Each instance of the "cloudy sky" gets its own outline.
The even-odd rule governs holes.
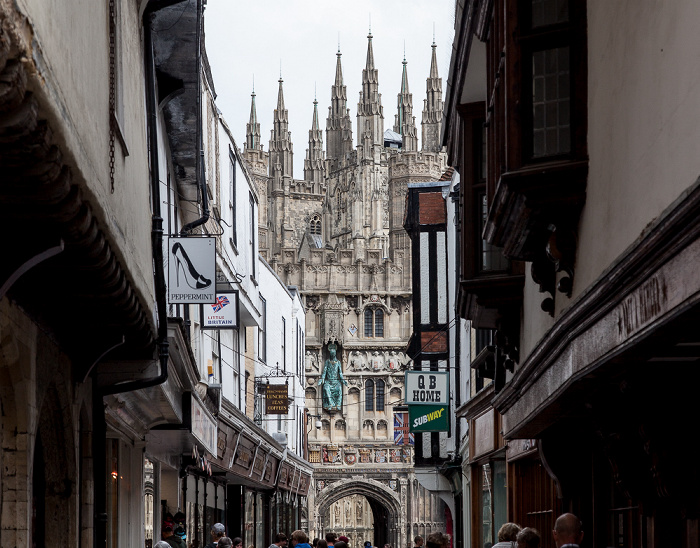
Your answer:
[[[410,88],[419,136],[421,116],[430,64],[434,26],[439,70],[445,92],[454,29],[454,0],[356,0],[350,3],[331,0],[208,0],[205,12],[205,28],[207,51],[213,74],[218,106],[232,131],[239,146],[243,149],[254,81],[258,117],[264,149],[268,150],[273,113],[277,100],[280,65],[283,80],[285,105],[289,112],[289,126],[294,146],[294,176],[303,178],[303,161],[308,144],[308,132],[311,126],[315,92],[318,100],[319,121],[325,137],[325,121],[330,103],[330,90],[334,79],[338,42],[342,56],[342,65],[353,129],[353,139],[356,143],[356,112],[367,49],[367,36],[371,19],[375,65],[379,72],[379,90],[382,95],[386,130],[393,127],[405,48]]]

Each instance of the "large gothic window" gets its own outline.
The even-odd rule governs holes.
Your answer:
[[[374,381],[370,379],[366,381],[365,386],[365,411],[374,411]]]
[[[376,411],[384,411],[385,405],[385,384],[383,380],[377,380],[376,385]]]
[[[378,308],[366,308],[364,315],[364,337],[384,337],[384,313],[382,309]]]

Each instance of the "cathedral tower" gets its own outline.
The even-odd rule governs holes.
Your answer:
[[[407,152],[417,151],[418,145],[417,132],[415,122],[415,118],[412,113],[412,95],[409,90],[407,71],[407,62],[404,56],[401,89],[397,100],[398,109],[398,113],[395,117],[394,131],[402,135],[402,151]]]
[[[309,492],[309,534],[320,537],[324,527],[346,531],[353,545],[362,546],[366,539],[374,545],[406,546],[415,534],[427,534],[432,530],[445,529],[445,508],[440,499],[420,486],[412,467],[414,453],[401,404],[405,398],[404,371],[411,359],[405,352],[412,329],[412,272],[410,242],[403,223],[408,183],[439,180],[445,168],[445,153],[419,150],[405,58],[395,128],[403,137],[402,149],[384,147],[384,119],[370,30],[357,111],[357,136],[354,144],[339,50],[326,127],[326,151],[325,158],[315,99],[308,149],[304,161],[304,180],[293,180],[290,142],[281,84],[270,148],[267,204],[269,213],[267,246],[263,248],[264,227],[260,226],[260,252],[284,283],[297,287],[304,301],[306,324],[304,377],[306,405],[310,413],[319,417],[320,428],[308,432],[309,459],[314,465],[314,486]],[[332,343],[335,347],[348,385],[342,387],[342,406],[331,410],[323,406],[323,392],[318,385]],[[441,88],[434,57],[424,117],[424,130],[433,128],[435,148],[439,142],[439,117],[442,111]],[[371,523],[372,510],[360,492],[376,492],[378,483],[387,487],[381,490],[397,502],[380,519],[393,524],[387,528]],[[254,116],[247,141],[247,149],[257,146]],[[338,501],[338,488],[342,483],[346,489]]]
[[[441,138],[441,129],[443,114],[442,85],[442,80],[438,75],[438,70],[436,54],[436,45],[434,41],[432,45],[432,55],[430,73],[427,79],[427,97],[424,101],[424,106],[422,116],[422,150],[428,152],[440,152],[442,149]]]

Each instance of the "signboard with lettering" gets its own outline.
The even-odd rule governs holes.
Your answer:
[[[215,302],[216,251],[215,238],[211,237],[200,238],[200,237],[177,238],[173,237],[168,239],[168,301],[172,304],[210,304]]]
[[[216,298],[214,304],[205,304],[201,305],[202,328],[207,329],[237,329],[239,325],[239,321],[238,290],[227,290],[229,291],[216,292]]]
[[[416,405],[414,406],[409,406],[409,428],[411,432],[443,432],[449,430],[449,419],[448,406],[436,405]]]
[[[266,385],[265,414],[279,414],[286,415],[288,412],[288,384],[275,385],[269,384],[271,385]]]
[[[405,376],[406,397],[405,402],[408,405],[449,405],[449,373],[442,371],[406,371]]]
[[[405,401],[408,407],[408,422],[409,432],[442,432],[449,431],[449,373],[444,371],[406,371],[405,376],[406,397]]]

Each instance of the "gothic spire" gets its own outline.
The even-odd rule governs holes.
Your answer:
[[[381,95],[378,91],[378,71],[374,66],[374,60],[372,48],[372,35],[370,31],[368,38],[367,62],[362,74],[362,87],[357,112],[357,126],[358,146],[363,146],[363,154],[366,156],[371,154],[370,147],[377,145],[383,146],[383,134],[384,130],[383,121],[383,108],[381,104]]]
[[[331,103],[327,120],[326,139],[327,137],[327,159],[334,161],[338,161],[346,156],[352,149],[352,127],[347,107],[347,91],[343,81],[340,49],[338,49],[337,56],[335,80],[331,90]]]
[[[397,100],[398,113],[395,118],[394,131],[402,135],[402,151],[417,151],[417,139],[415,123],[415,119],[412,113],[412,95],[409,90],[407,71],[407,62],[404,56],[401,89]]]
[[[424,106],[422,116],[422,150],[428,152],[439,152],[442,150],[441,139],[441,129],[443,113],[442,86],[442,80],[438,74],[438,69],[436,51],[436,45],[434,41],[431,46],[432,50],[430,73],[426,81],[427,98],[424,101]]]
[[[307,181],[313,181],[315,185],[313,192],[320,192],[324,177],[324,167],[325,163],[324,158],[322,132],[319,127],[317,106],[319,102],[315,99],[313,103],[314,107],[313,112],[312,127],[309,133],[309,147],[306,152],[306,157],[304,161],[304,179]]]
[[[281,76],[280,77],[279,81],[278,79],[279,85],[278,95],[277,108],[277,112],[280,112],[285,111],[283,89],[283,80]]]
[[[334,85],[339,88],[343,85],[343,78],[342,71],[341,58],[342,54],[338,48],[337,57],[336,70],[335,77],[335,81]]]
[[[291,180],[293,176],[293,148],[291,140],[291,134],[288,130],[288,112],[285,108],[283,90],[283,80],[280,75],[277,107],[274,111],[273,120],[273,128],[271,131],[271,137],[269,149],[270,155],[270,175],[274,177],[279,176]]]
[[[435,79],[439,78],[438,74],[438,70],[436,54],[436,49],[437,45],[433,40],[432,46],[431,44],[432,54],[430,72],[430,78]]]
[[[251,94],[251,107],[249,123],[246,126],[246,143],[245,148],[249,150],[256,150],[262,148],[260,140],[260,125],[257,120],[255,93],[254,90]]]
[[[368,39],[368,44],[366,64],[366,70],[370,70],[374,69],[374,60],[372,44],[372,37],[371,30],[367,37]]]

